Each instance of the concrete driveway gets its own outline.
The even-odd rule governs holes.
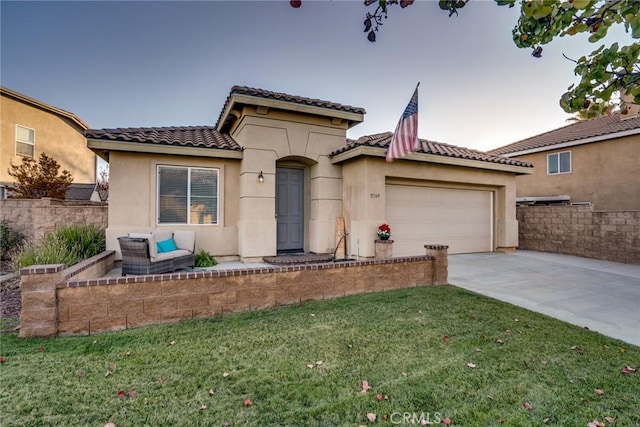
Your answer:
[[[511,254],[490,253],[449,255],[449,283],[456,286],[565,321],[635,345],[640,346],[640,265],[630,265],[557,254],[529,251],[517,251]]]

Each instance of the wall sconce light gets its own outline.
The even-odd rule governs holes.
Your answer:
[[[263,183],[264,181],[264,176],[262,171],[261,170],[258,176],[258,181],[259,183]]]

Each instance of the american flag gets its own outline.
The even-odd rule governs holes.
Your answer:
[[[417,151],[420,147],[420,143],[418,137],[418,83],[412,97],[404,111],[393,134],[386,156],[386,161],[390,162],[396,159],[404,156],[409,153]]]

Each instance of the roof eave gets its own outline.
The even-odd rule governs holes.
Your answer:
[[[170,145],[147,143],[140,143],[123,141],[107,140],[88,138],[87,143],[88,148],[104,158],[103,155],[108,156],[108,152],[123,152],[142,153],[186,156],[235,159],[243,159],[243,153],[241,150],[219,149],[213,148],[174,146]]]
[[[640,128],[636,128],[623,131],[601,135],[589,138],[574,140],[523,150],[516,151],[508,153],[500,154],[501,156],[508,157],[512,157],[559,149],[585,144],[620,138],[633,135],[640,134]]]
[[[216,126],[216,129],[221,132],[225,131],[228,119],[237,105],[246,105],[259,106],[286,111],[295,112],[344,120],[348,121],[348,128],[352,127],[364,121],[364,114],[341,110],[311,105],[307,105],[288,101],[277,100],[244,94],[232,93]]]
[[[5,87],[0,87],[0,92],[8,96],[20,101],[41,109],[52,113],[70,120],[85,132],[90,127],[79,117],[73,113],[67,111],[42,102]]]
[[[533,167],[518,166],[468,159],[464,159],[453,157],[423,153],[411,153],[399,160],[407,160],[447,165],[459,166],[514,173],[520,175],[533,173]],[[386,157],[387,148],[364,146],[360,146],[338,154],[333,156],[331,160],[333,164],[337,164],[359,157],[367,156],[372,157]]]

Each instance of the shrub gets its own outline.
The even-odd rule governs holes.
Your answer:
[[[21,165],[15,165],[11,164],[8,172],[10,176],[14,177],[16,181],[13,185],[9,187],[9,197],[16,198],[38,199],[45,197],[64,199],[68,188],[72,184],[73,180],[72,174],[67,169],[60,171],[60,166],[56,160],[42,152],[38,161],[29,157],[23,157]]]
[[[19,268],[26,267],[31,265],[50,264],[62,264],[69,266],[96,255],[105,250],[105,235],[103,230],[91,225],[86,226],[74,226],[62,227],[52,232],[46,234],[43,239],[38,245],[25,248],[20,255],[17,262]]]
[[[196,267],[211,267],[217,265],[217,262],[213,256],[208,252],[203,249],[199,249],[201,250],[196,254],[195,259],[195,263]]]
[[[11,259],[12,254],[19,250],[23,247],[26,237],[23,233],[11,227],[11,222],[4,220],[0,224],[0,248],[1,252],[0,257],[1,260],[7,260]]]

